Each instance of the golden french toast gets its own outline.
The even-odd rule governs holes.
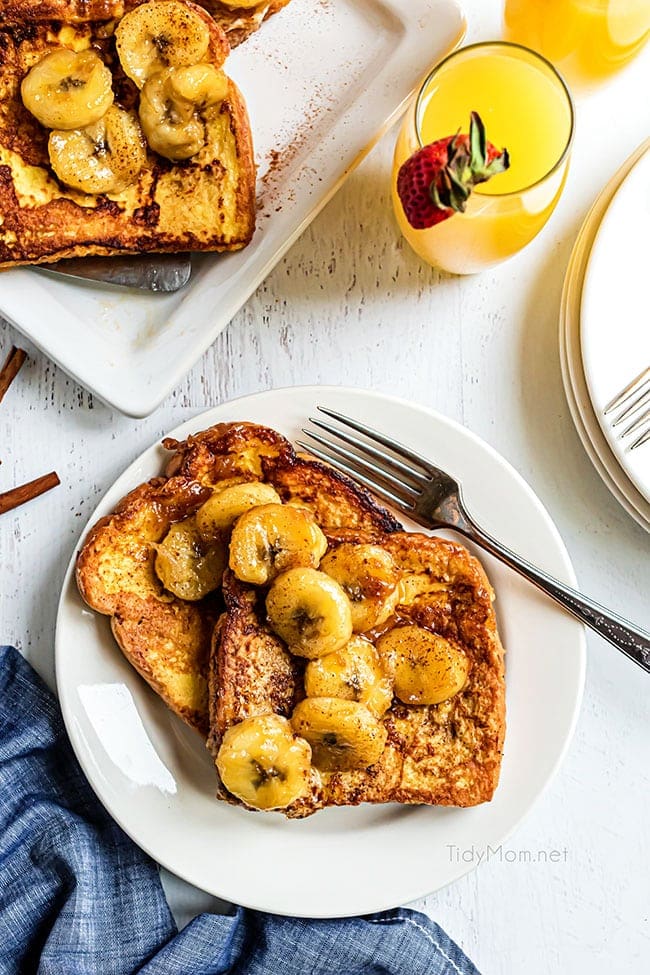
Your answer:
[[[78,556],[76,580],[87,604],[112,618],[112,630],[125,656],[173,710],[205,737],[216,764],[219,797],[247,808],[281,811],[290,818],[302,818],[326,806],[392,802],[469,806],[490,800],[498,782],[505,727],[504,656],[497,629],[492,590],[481,565],[461,544],[405,530],[363,489],[327,466],[296,453],[288,440],[267,427],[246,423],[222,423],[182,441],[162,441],[171,454],[165,475],[138,487],[92,529]]]
[[[113,513],[93,527],[78,554],[76,577],[81,594],[90,607],[110,617],[115,639],[130,662],[176,714],[207,737],[209,729],[208,706],[208,668],[213,627],[222,609],[221,576],[226,564],[226,529],[215,529],[207,502],[214,497],[225,503],[228,517],[260,500],[290,502],[312,512],[315,523],[331,531],[348,526],[364,532],[391,533],[401,525],[363,489],[318,462],[298,456],[285,438],[269,428],[249,423],[223,423],[180,442],[166,440],[163,445],[172,453],[165,475],[141,485],[124,498]]]
[[[295,569],[291,592],[280,597],[279,612],[272,599],[276,583],[268,590],[243,582],[227,571],[224,581],[225,614],[215,632],[210,672],[211,748],[219,771],[219,797],[253,808],[277,809],[292,818],[304,817],[325,806],[391,802],[470,806],[490,800],[498,783],[505,726],[504,657],[497,630],[491,587],[479,562],[461,545],[417,533],[397,532],[382,536],[351,530],[328,534],[328,550],[317,572],[301,582]],[[342,585],[352,604],[354,629],[342,632],[338,650],[321,653],[318,620],[330,612],[315,578],[329,573]],[[296,619],[310,637],[303,646],[296,646]],[[311,754],[296,746],[307,740]]]
[[[223,69],[230,49],[225,25],[237,39],[241,30],[236,10],[216,3],[219,23],[202,7],[188,0],[150,0],[126,5],[105,0],[13,0],[3,6],[0,38],[0,267],[48,262],[68,257],[150,252],[238,250],[250,242],[255,226],[255,170],[251,132],[244,98]]]
[[[92,21],[109,21],[118,19],[131,9],[146,0],[7,0],[3,5],[3,22],[19,21],[60,21],[67,24],[74,24]],[[259,28],[265,20],[288,4],[288,0],[235,0],[231,4],[218,0],[197,0],[198,5],[205,8],[227,35],[231,48],[239,44]]]

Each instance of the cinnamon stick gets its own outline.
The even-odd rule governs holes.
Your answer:
[[[27,357],[25,351],[17,347],[13,346],[10,351],[8,356],[0,370],[0,403]]]
[[[58,476],[54,471],[10,490],[0,494],[0,515],[9,511],[33,499],[60,484],[60,480]]]

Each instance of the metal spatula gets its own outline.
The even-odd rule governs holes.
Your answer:
[[[191,275],[190,254],[156,254],[154,255],[128,255],[116,257],[93,257],[68,259],[47,265],[39,265],[37,269],[56,274],[63,274],[75,278],[100,282],[120,287],[166,293],[178,291],[187,284]]]

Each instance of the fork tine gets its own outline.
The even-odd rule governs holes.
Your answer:
[[[607,414],[621,405],[636,391],[638,386],[644,382],[648,378],[650,378],[650,367],[647,367],[609,402],[605,407],[603,413]]]
[[[350,451],[336,443],[332,443],[318,434],[312,432],[305,428],[302,432],[332,453],[336,459],[341,458],[352,466],[357,468],[367,476],[372,478],[387,490],[393,492],[404,500],[413,500],[421,494],[421,490],[411,485],[406,484],[390,473],[378,467],[369,460]]]
[[[622,438],[637,430],[646,423],[650,417],[650,409],[647,409],[628,425],[618,436]]]
[[[628,448],[630,451],[636,448],[641,446],[646,443],[650,440],[650,429],[648,429],[637,438]]]
[[[387,466],[415,482],[418,486],[422,487],[429,481],[426,477],[396,458],[389,457],[386,453],[379,450],[375,447],[362,441],[344,430],[339,430],[330,424],[313,417],[309,417],[309,422],[340,440],[354,447],[378,461],[383,465],[382,469]],[[400,480],[405,480],[402,476]]]
[[[622,422],[630,417],[630,415],[650,401],[650,388],[646,390],[643,390],[632,400],[612,422],[612,427],[616,427]]]
[[[437,471],[427,460],[409,449],[402,444],[391,439],[373,428],[367,426],[345,415],[321,406],[317,406],[319,411],[362,434],[372,441],[378,443],[392,451],[403,459],[415,464],[427,475],[435,475]],[[383,461],[391,458],[385,458],[380,452],[378,455]]]
[[[298,440],[297,445],[322,461],[339,469],[361,483],[366,488],[394,507],[408,515],[413,514],[413,508],[397,496],[386,490],[341,460],[333,458],[319,449]]]

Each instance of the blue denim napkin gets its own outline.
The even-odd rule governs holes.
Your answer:
[[[166,902],[156,866],[112,821],[87,784],[66,737],[57,701],[24,659],[12,647],[0,647],[0,974],[5,975],[135,975],[349,975],[372,973],[379,975],[478,975],[477,969],[438,926],[421,913],[403,908],[362,918],[325,921],[286,918],[238,908],[232,916],[201,914],[179,933]]]

